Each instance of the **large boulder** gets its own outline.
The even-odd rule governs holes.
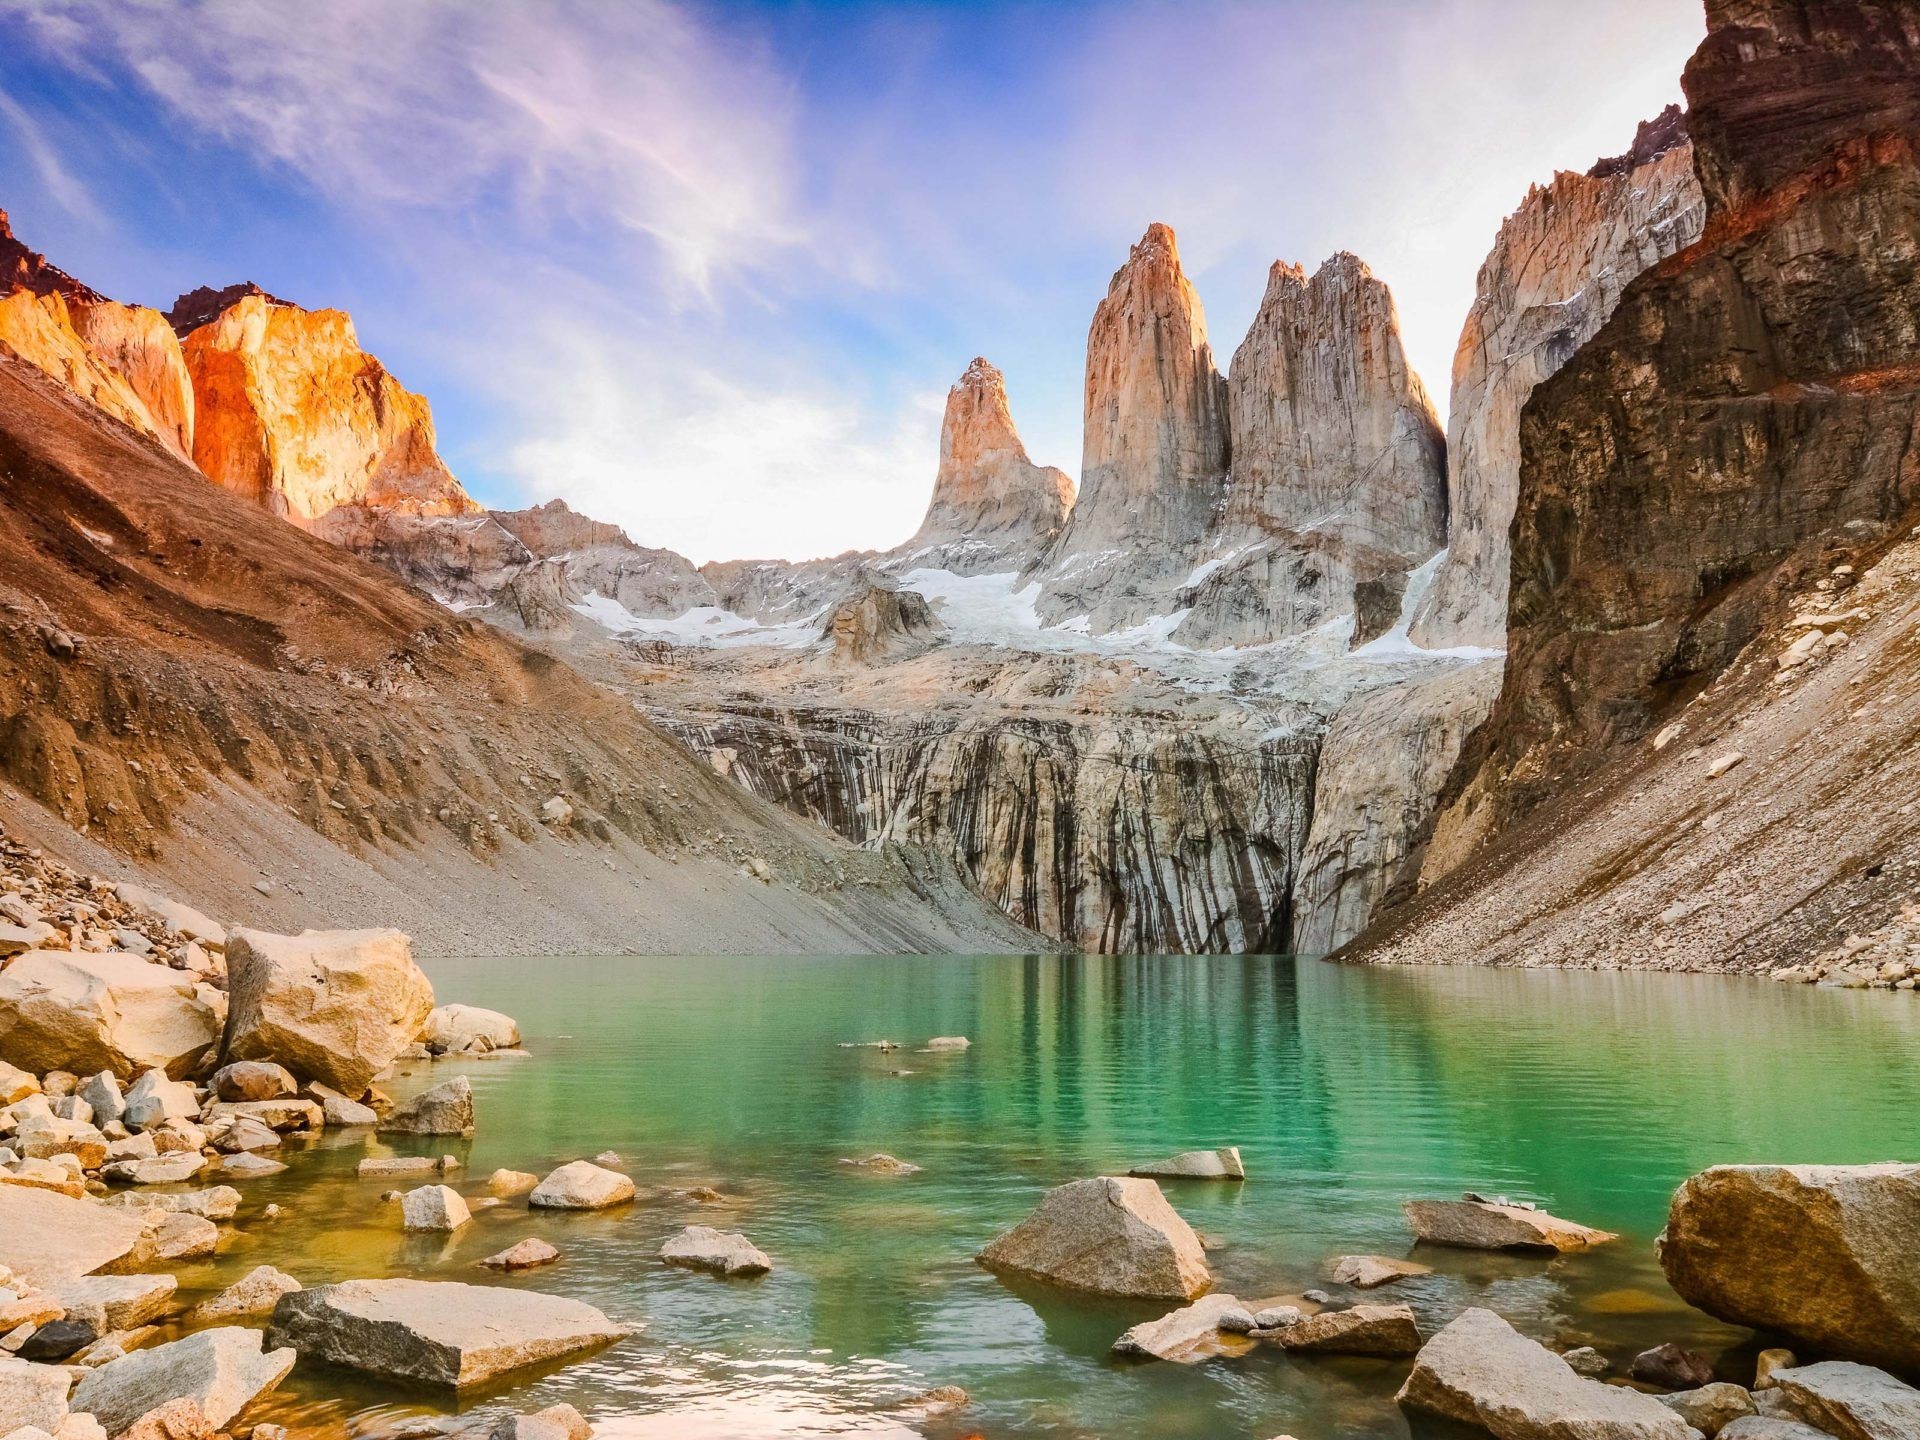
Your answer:
[[[384,1377],[459,1389],[619,1339],[632,1332],[585,1303],[526,1290],[402,1279],[352,1281],[289,1293],[276,1306],[269,1338],[275,1345],[290,1345],[302,1355]]]
[[[121,1078],[154,1066],[176,1077],[190,1072],[219,1040],[221,1024],[213,1007],[197,992],[195,977],[131,954],[41,950],[23,953],[0,972],[0,1051],[14,1064],[42,1073],[58,1069],[85,1075],[108,1069]]]
[[[457,1003],[437,1007],[430,1013],[420,1038],[433,1053],[483,1052],[518,1047],[522,1040],[516,1020],[499,1012]]]
[[[87,1274],[118,1262],[138,1262],[149,1252],[158,1222],[145,1211],[118,1209],[44,1189],[0,1185],[0,1266],[33,1285],[46,1285],[62,1277]]]
[[[290,1348],[263,1352],[261,1332],[241,1327],[224,1327],[200,1332],[166,1344],[137,1349],[85,1375],[71,1397],[74,1409],[94,1414],[111,1435],[119,1435],[147,1413],[179,1398],[194,1399],[213,1426],[224,1426],[256,1398],[276,1387],[292,1369],[296,1356]]]
[[[1574,1251],[1615,1240],[1619,1236],[1556,1217],[1531,1205],[1485,1200],[1472,1194],[1460,1201],[1408,1200],[1402,1207],[1420,1242],[1459,1248],[1536,1251]]]
[[[1911,1440],[1920,1435],[1920,1391],[1875,1368],[1847,1362],[1826,1362],[1777,1372],[1775,1376],[1781,1406],[1789,1416],[1844,1440]]]
[[[1859,1166],[1719,1166],[1690,1177],[1675,1194],[1658,1250],[1671,1286],[1682,1298],[1722,1320],[1791,1337],[1820,1352],[1920,1374],[1920,1164],[1878,1164]]]
[[[230,1003],[225,1046],[226,1060],[273,1060],[345,1094],[358,1095],[415,1040],[433,1007],[432,986],[412,960],[409,938],[397,930],[311,931],[292,937],[242,929],[232,933],[227,952]]]
[[[1051,1190],[1028,1218],[995,1239],[975,1258],[994,1272],[1032,1278],[1067,1288],[1120,1297],[1191,1301],[1211,1287],[1212,1281],[1198,1237],[1168,1203],[1154,1180],[1141,1178],[1100,1177],[1068,1183]]]
[[[1412,1373],[1395,1397],[1403,1408],[1482,1428],[1497,1440],[1696,1440],[1697,1434],[1685,1420],[1652,1396],[1581,1377],[1558,1355],[1513,1330],[1501,1317],[1486,1309],[1470,1308],[1431,1338],[1420,1350]]]

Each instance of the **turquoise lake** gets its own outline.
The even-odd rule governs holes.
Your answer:
[[[1465,1304],[1485,1304],[1550,1343],[1595,1343],[1621,1363],[1646,1345],[1678,1339],[1751,1370],[1747,1336],[1686,1309],[1664,1285],[1651,1245],[1676,1184],[1714,1162],[1911,1160],[1920,1096],[1920,997],[1709,977],[1440,969],[1368,970],[1286,958],[476,959],[427,963],[438,995],[517,1016],[532,1058],[416,1063],[391,1088],[399,1095],[463,1072],[477,1087],[478,1134],[470,1141],[396,1146],[343,1132],[285,1154],[293,1171],[246,1187],[247,1201],[216,1262],[181,1272],[184,1299],[271,1262],[310,1284],[382,1273],[521,1285],[583,1298],[644,1331],[588,1359],[465,1402],[527,1409],[567,1399],[612,1437],[889,1436],[1409,1437],[1392,1397],[1408,1361],[1292,1359],[1273,1349],[1191,1368],[1110,1358],[1114,1337],[1162,1310],[1003,1284],[970,1258],[1053,1185],[1196,1147],[1241,1146],[1247,1183],[1165,1182],[1170,1201],[1209,1240],[1217,1289],[1261,1299],[1325,1284],[1326,1260],[1346,1252],[1413,1253],[1400,1201],[1473,1189],[1524,1198],[1624,1237],[1602,1250],[1550,1260],[1420,1249],[1435,1275],[1372,1294],[1411,1301],[1429,1330]],[[364,1153],[459,1153],[458,1189],[477,1197],[495,1166],[534,1171],[613,1149],[642,1189],[640,1203],[592,1216],[528,1212],[520,1200],[484,1212],[449,1241],[404,1236],[379,1184],[351,1175]],[[446,1404],[306,1367],[249,1417],[361,1434],[389,1432]],[[663,1266],[660,1242],[688,1222],[744,1231],[778,1266],[766,1279],[731,1283]],[[562,1249],[560,1264],[498,1282],[473,1261],[535,1233]],[[892,1407],[931,1385],[964,1386],[972,1406],[932,1422]],[[903,1179],[852,1172],[838,1161],[883,1150],[925,1167]],[[921,1052],[928,1037],[959,1034],[974,1042],[961,1053]],[[699,1185],[723,1192],[709,1204],[666,1193]],[[288,1210],[277,1222],[252,1219],[268,1200]],[[886,1038],[901,1050],[842,1048]]]

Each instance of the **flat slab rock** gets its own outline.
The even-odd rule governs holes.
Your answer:
[[[109,1207],[88,1199],[78,1199],[49,1190],[17,1186],[0,1186],[0,1265],[33,1284],[43,1286],[63,1276],[86,1274],[146,1252],[156,1223],[147,1211]]]
[[[1414,1313],[1407,1305],[1361,1305],[1345,1310],[1332,1310],[1310,1315],[1272,1332],[1267,1342],[1294,1353],[1387,1356],[1414,1355],[1421,1347],[1421,1339]]]
[[[178,1285],[173,1275],[98,1275],[62,1276],[43,1287],[62,1305],[67,1318],[85,1321],[98,1333],[129,1329],[154,1321],[167,1312]]]
[[[1212,1280],[1198,1236],[1168,1203],[1154,1180],[1143,1178],[1102,1177],[1067,1183],[1049,1191],[1028,1218],[995,1239],[975,1258],[994,1272],[1023,1276],[1072,1289],[1120,1297],[1192,1301],[1211,1287]]]
[[[1453,1247],[1495,1250],[1575,1251],[1618,1239],[1616,1234],[1587,1227],[1526,1206],[1470,1198],[1459,1201],[1409,1200],[1402,1207],[1420,1242]]]
[[[663,1244],[659,1256],[670,1265],[702,1270],[732,1278],[743,1278],[766,1274],[773,1268],[770,1258],[739,1233],[718,1231],[706,1226],[688,1226]]]
[[[292,1369],[296,1356],[292,1349],[263,1350],[260,1331],[238,1327],[224,1327],[200,1332],[170,1343],[138,1349],[84,1375],[72,1396],[72,1408],[95,1415],[110,1434],[118,1435],[150,1411],[182,1397],[195,1400],[212,1426],[224,1426],[256,1398],[276,1387]]]
[[[1238,1147],[1226,1147],[1218,1149],[1189,1151],[1133,1168],[1128,1172],[1132,1177],[1217,1179],[1238,1181],[1245,1179],[1245,1172]]]
[[[1238,1356],[1255,1347],[1243,1334],[1233,1334],[1219,1329],[1222,1316],[1245,1307],[1236,1297],[1226,1294],[1209,1294],[1187,1306],[1130,1328],[1113,1343],[1114,1353],[1188,1364],[1198,1363],[1222,1356]]]
[[[1498,1440],[1696,1440],[1697,1431],[1653,1396],[1579,1376],[1561,1357],[1515,1331],[1503,1318],[1486,1309],[1468,1309],[1421,1347],[1412,1373],[1396,1397],[1402,1408],[1481,1427]]]
[[[584,1302],[519,1289],[407,1279],[355,1280],[291,1293],[277,1302],[268,1336],[272,1344],[290,1346],[304,1356],[387,1378],[458,1389],[484,1383],[514,1371],[607,1344],[633,1332]]]
[[[1338,1257],[1330,1263],[1329,1276],[1336,1283],[1359,1289],[1373,1289],[1404,1279],[1420,1277],[1432,1274],[1432,1268],[1416,1262],[1375,1255],[1350,1255]]]

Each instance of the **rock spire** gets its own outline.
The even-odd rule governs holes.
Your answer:
[[[907,550],[970,540],[982,542],[996,550],[1043,544],[1057,536],[1073,505],[1074,489],[1071,479],[1061,470],[1032,463],[1013,423],[1002,372],[983,358],[977,356],[948,393],[941,436],[939,465],[931,501],[918,533],[906,545]]]

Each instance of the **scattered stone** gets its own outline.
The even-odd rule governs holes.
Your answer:
[[[972,1041],[964,1036],[942,1036],[929,1039],[924,1048],[929,1051],[957,1051],[969,1049]]]
[[[1136,1167],[1129,1171],[1130,1176],[1154,1178],[1192,1178],[1234,1180],[1245,1180],[1245,1173],[1238,1147],[1225,1147],[1214,1150],[1199,1150],[1180,1153],[1166,1159]]]
[[[1224,1294],[1211,1294],[1156,1319],[1135,1325],[1117,1339],[1112,1348],[1115,1353],[1183,1363],[1197,1363],[1227,1353],[1228,1346],[1221,1336],[1247,1333],[1228,1327],[1227,1319],[1244,1317],[1252,1329],[1251,1317],[1236,1297]]]
[[[271,1314],[281,1296],[302,1289],[299,1281],[272,1266],[262,1264],[219,1294],[195,1307],[187,1316],[191,1322],[202,1324]]]
[[[219,1100],[227,1102],[269,1101],[297,1095],[298,1086],[292,1074],[282,1066],[271,1061],[245,1060],[231,1063],[216,1071],[211,1080],[212,1087]]]
[[[1600,1378],[1608,1374],[1612,1368],[1610,1363],[1600,1351],[1590,1346],[1581,1346],[1564,1352],[1560,1358],[1578,1374],[1591,1378]]]
[[[1360,1289],[1373,1289],[1404,1279],[1432,1274],[1431,1267],[1414,1262],[1375,1255],[1350,1255],[1336,1258],[1331,1264],[1330,1276],[1334,1282]]]
[[[1777,1347],[1762,1350],[1757,1357],[1754,1390],[1763,1391],[1774,1387],[1774,1373],[1784,1369],[1796,1368],[1800,1363],[1792,1350]]]
[[[1050,1190],[1028,1218],[995,1239],[975,1258],[990,1271],[1024,1276],[1069,1288],[1113,1296],[1190,1301],[1208,1290],[1212,1280],[1199,1239],[1168,1203],[1153,1179],[1101,1177],[1068,1183]]]
[[[1359,1305],[1350,1309],[1329,1311],[1307,1316],[1276,1330],[1268,1342],[1295,1353],[1388,1356],[1413,1355],[1421,1349],[1421,1339],[1413,1311],[1407,1305]]]
[[[1499,1440],[1694,1440],[1694,1433],[1684,1420],[1652,1396],[1581,1377],[1553,1352],[1514,1331],[1501,1317],[1485,1309],[1469,1308],[1421,1347],[1412,1373],[1396,1397],[1402,1408],[1484,1428]]]
[[[514,1288],[404,1279],[357,1280],[307,1289],[283,1297],[277,1305],[269,1335],[274,1344],[290,1345],[304,1356],[393,1379],[458,1388],[481,1384],[505,1374],[624,1338],[631,1330],[581,1302]]]
[[[1669,1342],[1637,1354],[1629,1366],[1629,1375],[1640,1382],[1672,1390],[1690,1390],[1713,1383],[1714,1373],[1711,1362],[1702,1354]]]
[[[1709,764],[1707,771],[1708,778],[1713,779],[1720,778],[1737,766],[1743,763],[1747,757],[1742,752],[1732,751],[1719,756]]]
[[[420,1038],[433,1054],[472,1052],[477,1053],[519,1047],[522,1037],[516,1021],[500,1012],[459,1004],[438,1006],[429,1014]]]
[[[1912,1372],[1920,1370],[1920,1164],[1880,1164],[1857,1166],[1719,1166],[1689,1178],[1674,1195],[1658,1254],[1669,1281],[1680,1297],[1719,1319],[1797,1340],[1816,1351]]]
[[[555,1262],[561,1258],[559,1250],[545,1240],[530,1236],[509,1248],[477,1261],[479,1265],[492,1269],[509,1272],[532,1268]]]
[[[670,1265],[702,1270],[730,1278],[743,1278],[767,1274],[772,1268],[772,1261],[741,1234],[719,1231],[703,1226],[688,1226],[664,1243],[659,1253],[661,1258]]]
[[[555,1169],[529,1193],[529,1205],[535,1208],[586,1210],[602,1209],[632,1200],[637,1192],[630,1177],[583,1160],[570,1162]]]
[[[379,1132],[431,1135],[471,1135],[474,1129],[473,1091],[470,1081],[463,1075],[430,1089],[397,1107],[378,1123]]]
[[[1684,1390],[1657,1398],[1707,1437],[1714,1437],[1735,1420],[1756,1413],[1754,1401],[1744,1388],[1732,1383],[1712,1382],[1697,1388]]]
[[[1471,1195],[1460,1201],[1409,1200],[1402,1207],[1420,1242],[1454,1247],[1493,1250],[1575,1251],[1618,1239],[1615,1234],[1575,1224],[1529,1206],[1486,1200]]]
[[[486,1183],[490,1193],[500,1197],[512,1197],[532,1191],[539,1183],[539,1177],[529,1172],[522,1172],[501,1168],[493,1172]]]
[[[239,929],[227,947],[230,1005],[227,1029],[227,1060],[273,1060],[347,1095],[358,1095],[415,1040],[433,1007],[432,987],[412,959],[408,937],[394,930],[307,932],[295,938]]]
[[[877,1152],[864,1158],[843,1158],[838,1162],[842,1165],[866,1171],[874,1174],[896,1177],[919,1173],[923,1167],[899,1159],[883,1152]]]
[[[85,1374],[72,1396],[73,1409],[93,1414],[110,1433],[119,1435],[146,1414],[177,1398],[196,1400],[211,1425],[224,1426],[261,1395],[273,1390],[290,1372],[296,1357],[291,1348],[263,1352],[261,1332],[239,1326],[205,1330],[169,1343],[137,1350]]]
[[[1777,1371],[1774,1377],[1781,1405],[1787,1416],[1846,1440],[1911,1440],[1920,1435],[1920,1391],[1873,1367],[1854,1363],[1831,1361]]]
[[[201,1108],[200,1102],[191,1085],[168,1077],[163,1070],[151,1069],[143,1073],[125,1093],[121,1119],[130,1129],[139,1130],[156,1128],[169,1121],[197,1121]]]
[[[403,1226],[407,1231],[424,1232],[453,1232],[471,1221],[471,1213],[463,1198],[455,1191],[444,1185],[427,1185],[409,1192],[402,1197]]]
[[[340,1095],[329,1095],[321,1101],[324,1126],[330,1128],[378,1125],[379,1114],[369,1106]]]
[[[1303,1318],[1304,1313],[1298,1306],[1285,1305],[1263,1307],[1253,1312],[1254,1332],[1274,1331],[1296,1323]]]

